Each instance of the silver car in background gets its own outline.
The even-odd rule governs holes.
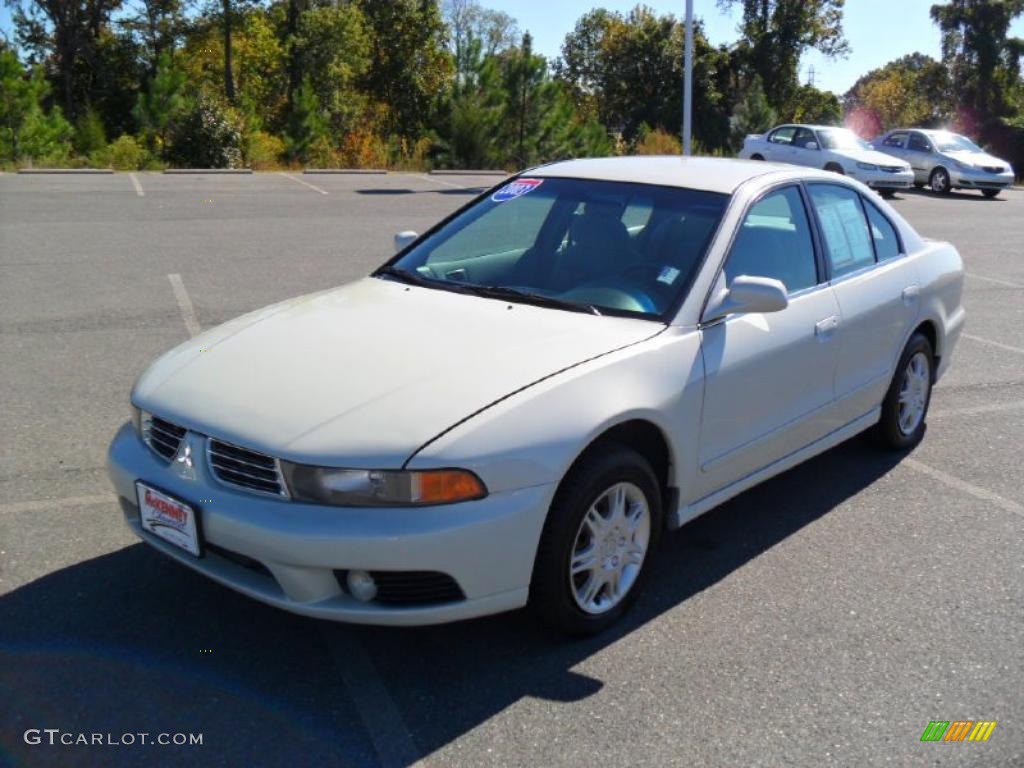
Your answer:
[[[1014,183],[1014,173],[1009,163],[987,153],[965,136],[947,131],[922,129],[894,129],[873,140],[874,149],[908,162],[913,169],[915,186],[920,187],[927,185],[935,192],[946,194],[953,189],[978,189],[988,198],[995,198],[1000,192]]]

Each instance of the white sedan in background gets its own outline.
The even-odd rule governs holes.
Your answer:
[[[904,449],[922,439],[932,385],[947,368],[964,320],[961,258],[950,244],[922,239],[905,220],[860,183],[833,173],[737,160],[665,157],[576,160],[547,165],[503,183],[409,243],[391,261],[366,278],[254,312],[202,334],[165,354],[140,377],[131,395],[135,419],[117,432],[109,451],[109,469],[127,524],[147,543],[196,571],[265,603],[310,616],[354,622],[409,625],[450,621],[532,605],[552,626],[569,633],[597,632],[618,619],[638,594],[661,536],[741,492],[867,429],[884,445]]]
[[[829,126],[788,124],[776,127],[767,133],[747,135],[739,157],[746,159],[775,161],[831,171],[853,177],[879,192],[883,197],[891,197],[897,190],[909,188],[914,182],[914,173],[909,163],[876,150],[849,129]]]

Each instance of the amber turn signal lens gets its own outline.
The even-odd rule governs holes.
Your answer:
[[[428,504],[439,504],[465,501],[482,498],[486,495],[486,490],[482,482],[473,473],[463,470],[433,470],[414,473],[414,498],[417,503]]]

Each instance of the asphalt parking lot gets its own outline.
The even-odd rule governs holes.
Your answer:
[[[187,571],[138,543],[123,526],[104,471],[106,444],[128,416],[128,389],[150,360],[187,337],[191,325],[212,326],[253,308],[360,277],[387,257],[396,230],[422,230],[498,177],[402,175],[310,176],[278,174],[173,176],[141,174],[0,177],[0,765],[236,765],[443,766],[644,765],[713,766],[1024,765],[1024,201],[1016,189],[991,202],[976,194],[903,193],[894,205],[926,236],[954,241],[965,259],[968,326],[950,371],[935,391],[926,439],[910,456],[882,454],[856,439],[731,501],[668,537],[647,590],[622,626],[597,638],[567,644],[539,629],[525,612],[440,627],[398,630],[326,624],[264,607]],[[76,733],[202,733],[202,746],[57,746],[25,744],[23,732],[36,727]],[[987,743],[921,743],[920,736],[930,720],[998,720]]]

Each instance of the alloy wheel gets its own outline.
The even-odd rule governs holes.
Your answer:
[[[575,537],[569,564],[570,589],[577,606],[588,614],[603,614],[615,608],[625,597],[636,583],[649,547],[651,532],[651,514],[648,500],[640,488],[629,482],[619,482],[602,492],[585,514]]]
[[[931,375],[930,366],[927,356],[922,352],[917,352],[911,357],[906,366],[898,397],[898,422],[900,430],[904,435],[910,435],[917,429],[923,419],[926,409]]]

